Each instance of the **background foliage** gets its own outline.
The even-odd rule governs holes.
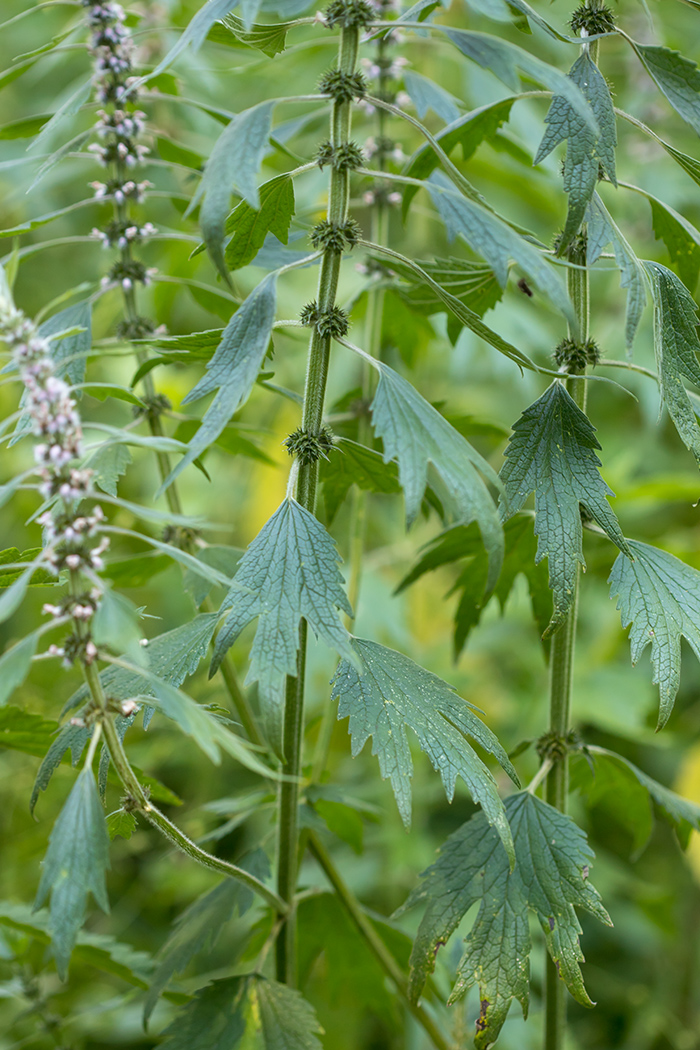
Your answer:
[[[39,662],[14,703],[45,720],[27,722],[32,741],[2,753],[0,788],[0,898],[0,924],[0,1048],[145,1048],[159,1044],[141,1025],[144,990],[173,920],[217,879],[166,849],[146,825],[111,844],[110,916],[93,911],[63,985],[29,914],[49,830],[75,779],[65,763],[31,817],[27,806],[34,779],[63,703],[79,683]],[[586,983],[595,1011],[572,1005],[570,1047],[691,1050],[700,1044],[700,950],[693,932],[700,922],[700,839],[694,834],[684,855],[669,824],[653,817],[646,794],[610,766],[614,790],[604,798],[581,757],[574,762],[573,814],[595,850],[595,884],[615,925],[612,930],[583,916]],[[427,508],[406,535],[400,498],[373,492],[356,633],[407,652],[487,713],[488,723],[508,751],[545,731],[547,668],[524,577],[518,576],[502,612],[493,600],[455,663],[453,639],[458,567],[448,565],[395,592],[439,524]],[[155,185],[146,216],[165,234],[142,251],[161,276],[145,296],[148,311],[173,334],[223,327],[233,304],[205,254],[188,259],[200,239],[196,222],[182,214],[221,125],[208,106],[241,110],[278,93],[288,82],[309,93],[333,56],[330,39],[303,28],[275,60],[254,49],[209,43],[157,78],[147,97]],[[663,783],[700,802],[700,667],[684,658],[679,696],[664,734],[655,737],[658,699],[646,652],[635,669],[606,583],[615,553],[608,543],[589,534],[576,656],[575,720],[586,743],[614,749]],[[387,783],[380,780],[368,749],[352,760],[345,721],[332,734],[329,787],[307,819],[334,830],[333,854],[359,898],[383,917],[402,904],[439,846],[475,809],[460,781],[451,806],[425,756],[415,756],[413,822],[407,834]],[[588,411],[604,451],[604,471],[624,534],[663,547],[699,570],[697,467],[665,415],[659,421],[656,385],[630,372],[622,388],[592,382]],[[389,292],[382,338],[387,363],[411,369],[412,380],[498,469],[511,424],[546,388],[542,378],[519,369],[464,330],[453,343],[443,314],[414,311],[405,297]],[[426,1038],[393,1000],[374,961],[331,894],[310,896],[300,905],[302,986],[335,1050],[421,1048]],[[184,505],[222,524],[211,540],[245,549],[284,498],[289,460],[282,441],[299,424],[299,404],[257,385],[249,402],[203,462],[213,481],[192,467],[179,480]],[[251,772],[228,759],[213,767],[193,743],[163,722],[147,734],[134,728],[131,757],[183,801],[176,816],[187,832],[232,860],[273,841],[272,797]],[[69,36],[15,79],[1,76],[0,225],[7,230],[87,197],[86,184],[100,176],[88,156],[66,158],[25,195],[41,162],[26,156],[28,117],[51,113],[90,72],[80,37]],[[469,178],[502,211],[549,243],[566,216],[558,154],[531,168],[549,101],[543,97],[517,103],[511,118],[462,165]],[[40,229],[20,233],[16,299],[31,317],[57,296],[107,269],[100,244],[85,239],[100,217],[100,204],[90,202]],[[109,572],[137,606],[147,606],[146,634],[161,633],[192,617],[193,606],[178,566],[139,549]],[[619,120],[618,180],[639,185],[700,227],[699,187],[651,140]],[[614,85],[615,103],[697,158],[697,135],[672,112],[622,40],[606,41],[602,70]],[[411,35],[401,49],[411,71],[437,80],[465,110],[507,96],[504,86],[439,39]],[[513,281],[487,318],[493,328],[546,368],[560,335],[558,317],[537,292],[532,299]],[[671,260],[652,206],[637,192],[607,185],[601,191],[638,256],[674,266],[695,294],[700,263],[700,248]],[[699,12],[669,0],[621,0],[616,10],[630,35],[696,55],[700,39]],[[171,987],[186,993],[229,971],[232,960],[258,948],[266,932],[235,915]],[[404,226],[399,206],[391,214],[391,243],[411,258],[469,256],[463,245],[449,245],[425,194],[420,194]],[[200,5],[164,1],[131,6],[142,62],[155,63]],[[61,35],[76,9],[46,6],[0,32],[1,69]],[[593,332],[606,357],[624,359],[623,296],[613,269],[592,276]],[[97,303],[92,334],[103,354],[90,363],[92,381],[129,383],[135,367],[113,338],[119,304],[106,296]],[[158,387],[175,406],[171,432],[186,441],[193,431],[181,401],[201,375],[201,365],[176,360],[156,371]],[[299,394],[305,360],[305,333],[290,328],[275,335],[270,382]],[[535,938],[530,1024],[511,1010],[499,1046],[521,1050],[539,1045],[539,983],[544,951]],[[351,355],[336,355],[329,394],[336,434],[354,435],[344,413],[360,372]],[[313,644],[309,680],[309,741],[315,740],[335,663],[331,652]],[[322,217],[324,176],[319,172],[299,181],[291,244]],[[36,533],[25,523],[35,504],[22,493],[0,511],[2,535],[21,550],[36,545]],[[119,494],[148,504],[159,482],[152,459],[135,448]],[[539,32],[524,41],[516,26],[498,25],[498,32],[566,70],[571,49]],[[314,275],[300,270],[280,285],[280,317],[293,317],[313,293]],[[84,395],[82,413],[120,427],[131,420],[131,404]],[[40,587],[0,633],[3,646],[28,633],[47,594]],[[296,127],[291,156],[309,159],[322,135],[322,117]],[[398,958],[406,963],[418,917],[410,913],[388,931]],[[479,1003],[474,993],[449,1014],[454,1033],[472,1033]],[[347,559],[348,501],[335,510],[328,498],[322,508]],[[278,128],[279,146],[264,159],[264,180],[295,165]],[[636,363],[654,367],[649,306],[634,348]],[[446,996],[460,948],[454,943],[440,955],[435,981]],[[202,668],[191,688],[200,702],[224,703],[223,693]],[[448,23],[493,31],[493,24],[455,2]],[[154,1008],[150,1032],[160,1033],[172,1021],[177,992]],[[260,281],[262,270],[249,266],[234,274],[236,294],[245,295]],[[562,28],[571,13],[570,3],[554,0],[542,14]],[[20,446],[3,451],[3,481],[23,460]],[[394,130],[408,155],[421,143],[403,126]],[[300,882],[322,885],[318,868],[307,859]],[[538,764],[532,750],[520,759],[521,778],[533,775]],[[91,127],[93,111],[72,118],[71,135]],[[27,9],[24,0],[4,0],[5,19]],[[352,339],[362,330],[365,299],[353,311]],[[15,410],[10,387],[0,388],[2,415]],[[346,302],[362,289],[359,275],[342,285]],[[357,139],[373,133],[372,117],[356,120]],[[355,216],[369,222],[358,177]],[[119,788],[109,785],[107,812],[118,809]],[[47,145],[54,150],[69,136],[65,130]],[[201,105],[174,104],[169,94]],[[119,524],[134,524],[122,509]]]

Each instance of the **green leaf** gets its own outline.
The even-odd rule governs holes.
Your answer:
[[[33,575],[36,570],[36,565],[30,565],[27,569],[14,579],[14,582],[0,594],[0,623],[7,621],[21,605]]]
[[[53,315],[39,326],[38,333],[43,338],[50,339],[50,355],[54,365],[56,375],[71,385],[80,384],[84,378],[87,360],[92,344],[91,322],[92,316],[92,306],[89,300],[73,305]],[[31,419],[24,412],[18,421],[9,444],[14,445],[18,440],[31,431]],[[21,405],[26,404],[26,394],[22,393]],[[61,335],[62,331],[71,334]]]
[[[447,125],[460,118],[460,110],[453,95],[430,79],[420,74],[408,71],[404,71],[403,77],[405,90],[409,95],[416,109],[421,120],[425,118],[427,112],[432,109]]]
[[[92,971],[96,969],[112,974],[132,985],[142,989],[148,988],[146,979],[153,966],[152,959],[146,952],[138,951],[108,935],[101,935],[79,931],[72,956],[73,961],[81,962]],[[13,902],[0,902],[0,925],[23,932],[42,944],[50,944],[49,917],[45,912],[34,912],[29,905]]]
[[[216,396],[204,415],[201,426],[190,442],[187,452],[171,472],[161,488],[161,492],[220,435],[234,413],[247,399],[255,383],[269,345],[276,308],[276,276],[273,272],[264,278],[238,309],[223,332],[218,347],[207,367],[207,372],[182,402],[187,404],[216,390]]]
[[[185,335],[162,337],[155,339],[145,340],[149,346],[158,351],[162,350],[175,360],[179,360],[188,363],[193,359],[209,360],[221,342],[224,329],[214,329]]]
[[[552,91],[554,95],[562,95],[595,134],[599,132],[594,114],[579,87],[568,77],[557,69],[511,43],[483,33],[452,29],[447,29],[447,36],[462,53],[482,67],[489,70],[511,90],[517,92],[520,88],[520,74]]]
[[[258,975],[249,975],[216,980],[201,989],[164,1033],[165,1041],[161,1044],[162,1050],[215,1050],[234,1050],[238,1047],[259,1047],[263,1050],[323,1050],[316,1034],[321,1031],[312,1008],[297,991]]]
[[[611,598],[617,595],[623,628],[632,625],[630,640],[632,663],[636,663],[646,647],[650,644],[654,683],[659,685],[660,694],[659,729],[665,725],[671,713],[680,682],[681,658],[681,637],[685,637],[700,660],[700,573],[667,552],[639,541],[628,541],[634,562],[621,555],[616,559],[609,579]]]
[[[92,78],[89,78],[86,82],[82,83],[73,94],[69,97],[43,126],[38,135],[28,147],[28,151],[39,151],[45,149],[54,132],[68,119],[76,114],[89,99],[92,91]]]
[[[152,80],[166,70],[185,49],[189,47],[196,52],[204,43],[210,30],[214,23],[223,18],[238,5],[239,0],[209,0],[199,9],[175,44],[152,72],[144,79]]]
[[[659,263],[646,261],[643,265],[650,278],[654,308],[654,343],[660,395],[683,442],[693,454],[700,466],[700,432],[694,408],[683,381],[687,380],[700,387],[700,364],[697,357],[700,346],[697,330],[697,305],[685,286],[674,273]]]
[[[511,108],[517,97],[510,97],[478,108],[455,120],[435,136],[443,150],[450,155],[458,145],[462,147],[462,156],[465,161],[469,159],[483,141],[493,140],[501,126],[509,120]],[[405,174],[409,177],[422,180],[427,178],[440,164],[440,160],[428,142],[417,150],[410,159],[405,169]],[[418,186],[405,186],[403,194],[403,213],[405,218],[412,199],[418,191]]]
[[[587,261],[590,266],[597,260],[607,244],[612,243],[616,261],[621,273],[620,286],[628,290],[625,335],[627,348],[631,348],[646,302],[644,271],[638,258],[607,211],[597,193],[594,193],[586,213],[588,238]]]
[[[456,193],[447,178],[440,172],[435,172],[428,181],[427,187],[434,204],[441,216],[450,239],[462,236],[474,251],[483,258],[493,270],[500,285],[504,288],[507,282],[510,260],[514,260],[560,311],[568,318],[573,318],[573,309],[563,284],[554,269],[540,251],[521,236],[497,216],[480,205]]]
[[[265,1050],[322,1050],[322,1045],[316,1035],[323,1033],[312,1007],[297,991],[275,981],[262,979],[257,982],[256,986],[260,1023]]]
[[[17,687],[23,683],[31,667],[31,663],[36,651],[41,631],[36,630],[28,635],[5,652],[0,659],[0,705],[4,705]]]
[[[502,299],[503,291],[491,267],[461,259],[450,257],[437,258],[433,261],[418,260],[418,264],[441,288],[457,299],[468,309],[474,312],[480,317]],[[392,269],[407,281],[411,282],[409,286],[399,285],[397,290],[406,303],[414,310],[428,315],[444,311],[446,304],[431,284],[421,281],[411,269],[392,259]],[[457,327],[461,332],[462,322]]]
[[[181,690],[143,670],[149,685],[149,702],[178,725],[182,732],[191,737],[212,762],[218,765],[221,761],[222,750],[246,767],[262,776],[273,776],[269,768],[256,757],[248,744],[228,729],[214,712],[196,702]]]
[[[577,756],[572,772],[572,786],[582,792],[588,805],[600,806],[620,824],[627,829],[632,837],[633,857],[638,856],[648,841],[653,827],[651,802],[654,801],[666,819],[678,832],[680,838],[685,838],[692,828],[700,831],[700,806],[678,795],[646,774],[623,756],[597,746],[586,747],[586,755]]]
[[[339,610],[352,615],[338,568],[339,555],[334,542],[317,519],[293,499],[287,498],[253,541],[239,563],[233,585],[222,605],[222,611],[229,611],[216,639],[212,673],[246,625],[258,617],[256,633],[250,652],[250,665],[245,684],[258,681],[263,711],[275,746],[279,747],[286,675],[296,675],[300,619],[305,618],[312,630],[331,648],[347,659],[356,660],[347,631],[340,620]]]
[[[588,53],[584,51],[574,64],[568,75],[578,86],[589,102],[601,131],[597,136],[563,97],[555,95],[545,119],[548,128],[537,151],[534,164],[539,164],[560,142],[567,141],[567,150],[564,165],[564,188],[569,196],[568,212],[558,251],[561,256],[579,229],[596,186],[601,168],[613,184],[617,185],[615,170],[615,151],[617,140],[614,110],[607,83]]]
[[[632,42],[633,47],[649,74],[675,110],[700,135],[700,71],[695,63],[678,52],[662,46],[643,45]]]
[[[642,191],[649,201],[652,213],[652,222],[654,233],[657,239],[662,240],[668,250],[672,262],[677,265],[681,280],[691,294],[695,289],[700,271],[700,232],[683,216],[651,194]]]
[[[285,245],[288,241],[288,233],[295,207],[293,181],[286,175],[281,175],[260,186],[259,208],[252,208],[246,200],[241,201],[227,219],[225,225],[225,233],[233,235],[225,249],[225,259],[228,269],[232,271],[244,267],[254,259],[269,231]]]
[[[498,477],[486,461],[418,392],[414,387],[386,365],[379,363],[380,379],[372,407],[373,428],[383,442],[385,463],[394,458],[398,461],[399,478],[405,497],[407,519],[410,524],[416,517],[427,485],[428,464],[432,463],[446,490],[446,496],[459,518],[465,522],[477,521],[489,556],[489,589],[494,586],[499,573],[503,554],[503,535],[494,502],[482,477],[500,488]]]
[[[131,453],[126,445],[109,442],[96,449],[86,461],[85,466],[95,472],[94,481],[96,485],[108,494],[116,498],[119,478],[125,474],[132,460]]]
[[[92,635],[97,647],[105,646],[118,655],[126,652],[134,662],[141,663],[145,658],[140,642],[143,633],[139,626],[139,615],[136,606],[127,598],[106,587],[103,591],[98,608],[92,622]]]
[[[535,491],[535,531],[538,537],[537,563],[547,556],[554,607],[546,636],[562,625],[570,607],[575,588],[577,564],[585,565],[582,549],[582,525],[580,508],[583,507],[619,548],[629,554],[630,550],[607,500],[612,493],[599,474],[600,461],[593,450],[600,449],[593,426],[560,382],[556,380],[535,403],[525,410],[513,427],[501,474],[508,503],[504,505],[504,514],[509,517],[522,508],[530,492]]]
[[[104,874],[109,865],[109,838],[94,776],[90,768],[85,768],[79,775],[51,833],[35,904],[36,909],[40,908],[50,894],[50,928],[53,952],[60,978],[65,980],[70,956],[85,915],[88,896],[90,892],[104,912],[108,912],[109,906]]]
[[[137,826],[137,822],[134,813],[120,809],[111,814],[107,818],[107,828],[110,840],[113,841],[118,835],[126,840],[130,839]]]
[[[213,889],[193,902],[175,921],[173,930],[159,953],[158,963],[152,978],[144,1007],[144,1021],[148,1022],[160,996],[173,976],[183,972],[193,957],[203,951],[210,951],[216,943],[225,924],[229,922],[236,911],[242,916],[251,906],[254,898],[252,890],[236,880],[226,878]],[[269,867],[266,856],[259,850],[241,861],[241,867],[264,880],[269,874]]]
[[[32,137],[38,133],[46,122],[51,118],[51,114],[40,114],[35,116],[14,121],[10,123],[0,126],[0,140],[14,140]]]
[[[465,558],[471,559],[460,573],[449,593],[460,592],[460,597],[455,616],[454,646],[455,658],[459,656],[473,627],[478,624],[486,603],[482,600],[487,571],[487,558],[483,543],[473,526],[456,526],[443,533],[424,547],[425,552],[417,563],[401,582],[397,590],[401,591],[427,572]],[[518,575],[523,574],[527,580],[533,612],[540,634],[544,633],[551,618],[552,604],[546,568],[542,563],[536,563],[536,541],[532,527],[533,521],[531,514],[519,513],[510,518],[504,525],[505,551],[503,565],[494,594],[503,610]]]
[[[391,259],[392,263],[397,262],[404,271],[408,270],[424,284],[430,288],[449,311],[448,324],[454,319],[467,327],[483,340],[513,361],[521,368],[526,368],[535,371],[542,371],[529,357],[512,344],[503,339],[480,319],[479,315],[435,281],[428,272],[406,257],[387,249],[382,249],[381,254]]]
[[[233,577],[243,553],[242,549],[221,545],[212,545],[197,551],[196,559],[206,565],[214,567],[229,577]],[[183,587],[191,594],[196,606],[200,606],[211,590],[212,585],[210,581],[196,573],[194,569],[187,569],[183,578]]]
[[[206,164],[203,176],[188,210],[192,210],[201,199],[200,222],[203,238],[212,261],[225,280],[229,280],[223,253],[225,222],[232,191],[239,192],[251,209],[257,210],[260,206],[260,196],[257,184],[257,176],[270,136],[273,101],[266,101],[236,115],[218,139]]]
[[[56,730],[56,722],[44,719],[41,715],[35,714],[13,706],[8,706],[0,710],[0,747],[22,752],[39,757],[43,756],[50,744]]]
[[[359,1003],[367,1011],[382,1018],[389,1026],[397,1024],[395,995],[385,980],[385,974],[335,894],[329,893],[318,893],[298,900],[299,945],[299,976],[302,989],[318,972],[315,965],[320,956],[324,956],[322,993],[325,1001],[333,1006],[357,1011]],[[368,918],[402,969],[407,965],[411,943],[407,936],[385,920],[380,922],[374,915],[368,914]]]
[[[177,687],[190,675],[194,673],[206,653],[218,620],[218,613],[200,614],[189,622],[149,640],[144,650],[148,658],[148,669],[157,677]],[[113,665],[100,672],[100,679],[107,694],[119,702],[149,692],[149,684],[140,672]],[[64,706],[63,713],[75,709],[87,701],[90,695],[86,686],[81,686],[69,699]]]
[[[413,891],[401,911],[427,901],[412,953],[409,993],[415,1002],[435,964],[435,955],[473,905],[479,903],[479,911],[465,942],[466,948],[457,972],[457,980],[449,1001],[459,1000],[474,983],[479,987],[480,1010],[475,1041],[476,1050],[484,1050],[495,1042],[514,998],[518,1000],[526,1017],[529,1003],[529,958],[531,947],[528,912],[535,912],[542,926],[549,954],[572,995],[583,1005],[592,1005],[584,987],[579,965],[583,958],[578,941],[581,930],[574,907],[585,909],[605,924],[612,925],[588,876],[593,853],[582,830],[568,817],[526,791],[509,797],[505,803],[515,846],[515,866],[512,872],[494,831],[479,812],[445,841],[437,860],[424,874],[424,882]]]
[[[265,24],[253,24],[248,27],[236,16],[231,15],[224,18],[220,24],[213,27],[209,34],[208,39],[219,44],[231,45],[231,38],[241,44],[255,48],[272,58],[285,50],[287,33],[296,23],[288,22]]]
[[[92,304],[89,299],[75,304],[55,314],[41,324],[38,331],[42,337],[51,339],[51,355],[57,374],[72,385],[82,383],[85,375],[87,356],[92,348]],[[75,330],[74,334],[62,336],[56,339],[51,338],[61,332]]]
[[[473,712],[473,706],[458,696],[452,687],[402,654],[371,641],[354,637],[353,646],[359,662],[358,668],[343,659],[332,681],[332,698],[339,702],[338,719],[349,717],[353,757],[358,754],[371,735],[373,739],[372,753],[378,756],[382,778],[389,777],[404,825],[409,828],[411,819],[411,779],[413,768],[406,727],[411,728],[442,780],[449,800],[453,799],[457,776],[461,776],[475,801],[481,804],[489,824],[494,825],[510,858],[513,854],[510,830],[493,776],[468,741],[469,737],[495,757],[517,784],[517,774],[496,737]]]
[[[329,457],[321,461],[319,479],[323,486],[323,495],[326,511],[326,519],[329,527],[335,517],[350,488],[354,484],[364,491],[398,494],[401,490],[395,463],[385,463],[380,453],[348,439],[339,439]]]
[[[649,776],[624,757],[601,747],[594,746],[589,748],[594,760],[596,772],[602,762],[617,765],[630,773],[646,791],[671,823],[678,828],[685,824],[700,832],[700,806],[694,802],[682,797]]]

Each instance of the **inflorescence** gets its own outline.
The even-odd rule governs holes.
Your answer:
[[[52,358],[49,340],[39,335],[37,328],[6,296],[0,300],[0,338],[8,345],[25,391],[24,408],[37,441],[33,450],[41,497],[55,504],[37,519],[44,529],[46,546],[45,563],[55,575],[67,570],[76,584],[86,576],[94,585],[87,591],[74,586],[58,605],[47,603],[42,611],[58,620],[72,618],[74,630],[61,649],[54,646],[49,650],[53,655],[62,656],[68,666],[78,658],[88,663],[95,659],[97,651],[86,627],[98,607],[102,592],[95,574],[103,568],[102,555],[109,545],[108,537],[98,536],[105,515],[98,504],[88,512],[80,509],[82,501],[93,496],[93,471],[80,465],[82,454],[82,432],[80,418],[69,386],[57,372]]]
[[[335,305],[324,311],[319,310],[318,304],[314,301],[302,308],[300,319],[303,325],[315,328],[320,336],[333,338],[342,337],[347,334],[349,327],[349,321],[347,313]]]
[[[357,222],[353,219],[349,219],[342,223],[339,223],[323,220],[313,227],[311,234],[311,241],[314,248],[334,252],[338,254],[355,246],[361,238],[361,230]]]
[[[597,344],[591,337],[582,342],[578,342],[570,338],[565,338],[557,345],[553,356],[556,363],[559,367],[573,373],[584,371],[587,365],[594,366],[598,364],[601,358],[601,353]]]
[[[312,433],[300,427],[285,439],[284,444],[290,455],[295,456],[302,466],[313,464],[321,458],[328,459],[328,453],[334,448],[332,431],[327,426],[323,426],[317,433]]]
[[[96,200],[112,198],[115,206],[115,219],[104,229],[91,231],[107,247],[121,251],[121,265],[114,266],[102,285],[120,282],[124,292],[131,293],[136,283],[147,284],[153,272],[131,260],[131,246],[157,234],[157,228],[150,223],[139,224],[131,220],[125,210],[129,202],[142,203],[151,184],[148,180],[136,181],[131,173],[143,163],[150,151],[147,146],[138,141],[144,130],[145,113],[136,108],[138,93],[138,78],[133,75],[134,44],[125,25],[125,14],[120,4],[107,0],[82,0],[91,34],[88,50],[94,59],[94,82],[98,100],[107,108],[99,110],[96,131],[99,140],[88,147],[102,166],[111,170],[106,182],[91,182]]]
[[[594,7],[589,4],[581,4],[573,14],[569,24],[574,32],[579,33],[583,30],[587,36],[591,36],[603,33],[614,32],[616,23],[614,14],[608,6]]]
[[[324,22],[330,28],[340,27],[345,28],[360,27],[365,28],[377,20],[377,16],[373,5],[366,0],[332,0],[324,12]]]

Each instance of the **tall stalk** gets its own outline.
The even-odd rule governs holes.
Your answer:
[[[332,162],[326,220],[313,230],[314,245],[323,249],[308,360],[302,419],[302,433],[312,440],[322,434],[324,405],[332,335],[329,328],[340,316],[336,306],[336,295],[343,248],[355,243],[353,228],[347,221],[349,194],[349,168],[344,164]],[[300,626],[297,677],[287,679],[284,719],[284,758],[282,770],[286,778],[280,785],[278,804],[278,894],[289,906],[293,905],[297,873],[299,845],[298,811],[302,755],[307,624],[303,620]],[[338,150],[349,147],[352,100],[361,80],[356,73],[360,26],[354,24],[341,27],[337,69],[325,77],[321,84],[333,96],[330,145],[335,159],[339,156]],[[278,980],[294,986],[297,980],[296,917],[293,906],[278,936],[276,947],[276,969]],[[318,457],[305,456],[298,459],[297,499],[301,506],[314,513],[318,476]]]

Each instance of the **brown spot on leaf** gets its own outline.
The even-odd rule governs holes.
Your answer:
[[[551,931],[553,931],[555,927],[555,922],[554,918],[550,916],[549,918],[548,916],[548,922],[550,930]]]
[[[476,1021],[476,1029],[478,1032],[486,1030],[487,1025],[487,1017],[486,1017],[490,1003],[489,999],[482,999],[480,1002],[480,1013],[479,1017]]]

